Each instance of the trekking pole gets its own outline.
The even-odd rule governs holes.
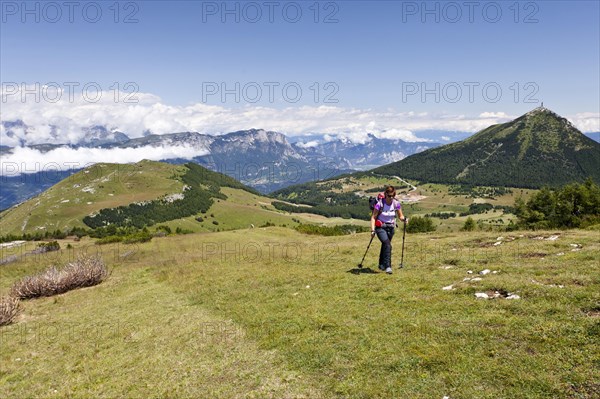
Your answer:
[[[364,255],[361,261],[358,265],[358,268],[362,268],[363,267],[363,263],[367,253],[373,240],[375,236],[376,235],[372,235],[371,238],[371,239],[368,245]]]
[[[406,229],[406,227],[407,221],[405,217],[403,224],[404,224],[403,230],[402,247],[402,249],[401,262],[399,266],[399,268],[403,268],[404,267],[403,262],[404,252],[404,248]]]

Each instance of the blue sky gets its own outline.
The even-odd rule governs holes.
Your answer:
[[[575,121],[582,130],[597,131],[600,94],[600,10],[598,1],[500,1],[468,2],[344,1],[203,2],[199,1],[76,2],[71,23],[68,9],[58,2],[62,15],[56,14],[56,9],[41,2],[26,2],[29,12],[23,15],[23,2],[2,2],[0,75],[3,85],[76,82],[83,84],[94,82],[105,91],[133,82],[129,89],[148,107],[158,104],[176,109],[181,115],[192,112],[184,107],[213,106],[230,116],[242,108],[249,117],[247,129],[267,118],[263,108],[259,117],[248,111],[267,107],[277,120],[284,109],[289,114],[305,107],[314,112],[321,107],[329,107],[329,113],[357,111],[374,129],[408,131],[423,129],[476,130],[491,120],[502,120],[528,112],[543,100],[545,106]],[[292,133],[353,130],[352,118],[339,118],[339,126],[309,125]],[[35,109],[21,104],[7,110],[3,118]],[[402,123],[414,114],[433,123]],[[284,130],[292,125],[288,116],[284,122],[266,127]],[[223,124],[217,131],[243,126],[240,116],[235,124]],[[212,130],[196,119],[190,128]],[[482,123],[458,124],[461,119],[484,119]],[[223,16],[223,3],[232,12]],[[167,130],[179,128],[163,121]],[[223,99],[222,89],[231,90]]]

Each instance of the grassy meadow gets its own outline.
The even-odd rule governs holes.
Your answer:
[[[162,237],[143,244],[94,246],[93,240],[61,241],[61,252],[25,256],[30,247],[3,250],[2,257],[17,254],[21,260],[0,267],[0,293],[5,295],[14,281],[54,264],[64,264],[81,253],[102,255],[112,274],[103,284],[48,298],[25,301],[17,323],[0,328],[0,397],[84,397],[354,398],[596,398],[600,393],[600,245],[597,230],[548,231],[499,233],[488,232],[408,234],[403,267],[389,276],[376,270],[379,243],[373,242],[362,270],[357,267],[369,241],[369,234],[334,237],[307,236],[283,227],[257,228]],[[394,238],[394,264],[400,263],[401,234]],[[476,292],[501,295],[493,299],[476,299]],[[520,299],[505,299],[508,293],[519,295]]]

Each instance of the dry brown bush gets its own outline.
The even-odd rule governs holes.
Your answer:
[[[0,297],[0,326],[11,324],[14,319],[18,314],[20,310],[20,304],[19,299],[9,296],[7,297]]]
[[[62,293],[78,288],[92,286],[101,283],[108,275],[108,271],[103,261],[98,257],[89,257],[85,256],[79,258],[75,261],[68,264],[60,270],[55,267],[51,267],[37,275],[32,276],[28,276],[15,283],[11,289],[11,296],[22,299],[27,299],[39,297],[56,295]]]

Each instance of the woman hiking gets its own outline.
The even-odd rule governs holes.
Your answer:
[[[402,222],[406,223],[407,221],[403,214],[400,202],[395,199],[396,193],[394,186],[387,186],[383,197],[375,204],[371,218],[371,236],[377,235],[382,244],[379,257],[379,269],[384,271],[389,274],[392,274],[391,257],[392,248],[391,241],[395,232],[396,222],[396,214]]]

